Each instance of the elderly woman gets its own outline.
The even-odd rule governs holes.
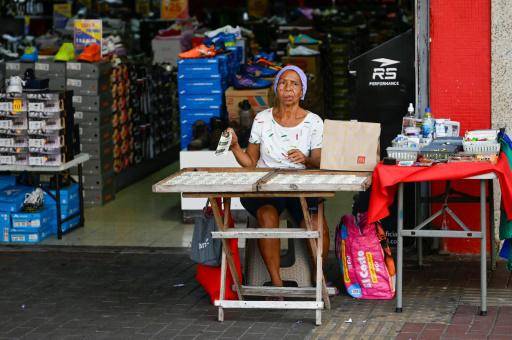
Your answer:
[[[245,151],[239,146],[237,136],[233,130],[229,129],[232,135],[231,149],[238,163],[243,167],[264,167],[290,169],[318,168],[320,164],[323,130],[323,120],[317,115],[300,107],[300,102],[304,99],[307,89],[307,77],[301,69],[295,66],[285,66],[276,76],[274,82],[274,91],[276,95],[276,102],[274,107],[258,113],[254,120],[248,146]],[[245,209],[258,220],[260,228],[279,228],[279,216],[283,210],[287,210],[296,222],[304,228],[305,224],[299,198],[246,198],[240,200]],[[282,286],[283,282],[280,276],[280,239],[260,239],[258,242],[260,251],[269,272],[273,286]],[[308,199],[312,219],[316,224],[318,199]],[[329,247],[329,233],[325,221],[324,226],[323,258],[327,255]]]

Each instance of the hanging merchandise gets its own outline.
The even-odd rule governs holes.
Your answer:
[[[61,3],[57,4],[53,4],[53,29],[65,29],[66,24],[69,19],[71,18],[72,14],[71,3]]]
[[[76,51],[82,51],[86,47],[90,45],[95,44],[99,45],[100,49],[99,50],[101,53],[102,41],[102,20],[74,20],[74,46]]]
[[[188,4],[188,0],[162,0],[161,3],[161,19],[187,19],[189,16]]]

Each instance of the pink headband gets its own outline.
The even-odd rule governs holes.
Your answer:
[[[277,96],[277,86],[280,78],[283,73],[289,70],[295,71],[299,76],[301,80],[302,86],[302,95],[301,100],[304,100],[307,90],[307,77],[305,73],[299,67],[292,65],[288,65],[281,69],[277,74],[274,80],[274,84],[273,86],[274,92]]]

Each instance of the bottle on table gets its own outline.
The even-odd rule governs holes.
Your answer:
[[[425,138],[432,138],[433,136],[435,125],[435,121],[432,115],[431,111],[429,107],[425,108],[425,113],[423,117],[422,124],[422,136]]]

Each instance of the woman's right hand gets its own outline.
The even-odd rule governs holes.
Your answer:
[[[231,142],[230,149],[238,145],[238,138],[235,132],[232,128],[227,128],[226,131],[230,132],[232,137]]]

